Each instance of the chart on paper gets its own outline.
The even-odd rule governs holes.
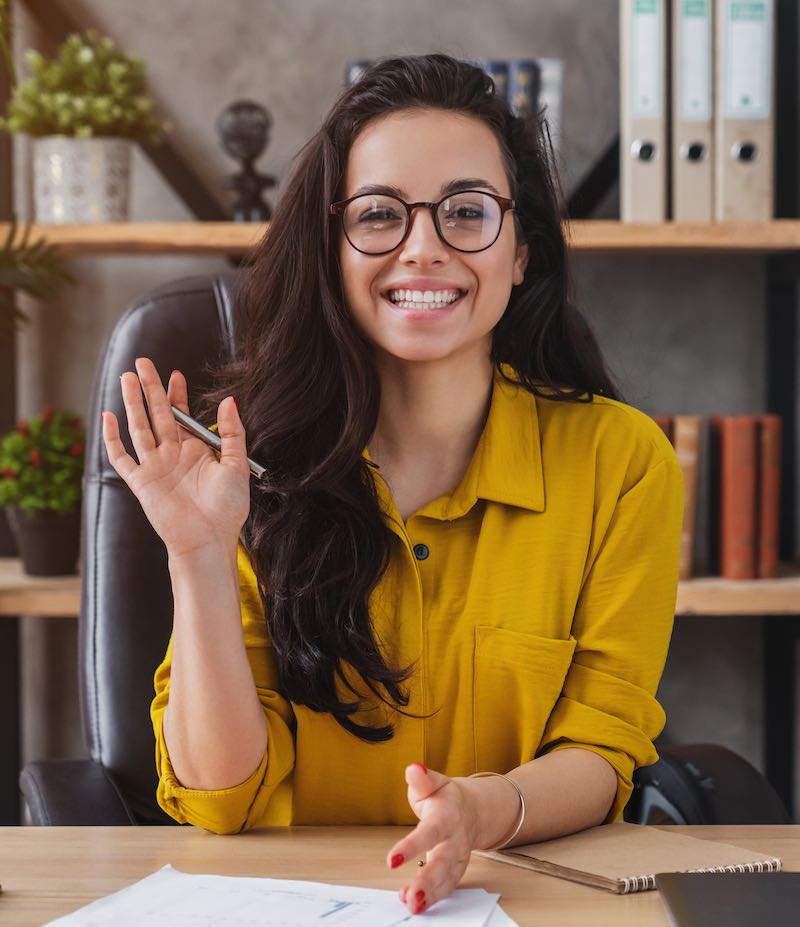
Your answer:
[[[111,923],[116,927],[314,927],[395,927],[416,920],[399,900],[397,892],[311,882],[190,874],[167,866],[134,884],[53,922],[45,927],[97,927]],[[480,889],[463,889],[426,911],[425,924],[447,927],[483,927],[511,923],[496,906],[499,896]]]

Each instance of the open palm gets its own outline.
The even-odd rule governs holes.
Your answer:
[[[121,376],[121,387],[130,436],[138,461],[128,454],[120,438],[119,422],[112,412],[103,412],[103,438],[111,464],[138,499],[146,516],[167,547],[171,556],[180,556],[203,547],[235,544],[249,511],[249,477],[244,430],[233,397],[226,398],[218,407],[218,426],[222,447],[219,459],[211,448],[179,427],[172,414],[171,404],[189,413],[186,380],[179,371],[173,371],[165,392],[155,365],[147,358],[137,358],[136,373],[128,372]]]

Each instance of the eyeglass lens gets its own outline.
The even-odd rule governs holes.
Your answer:
[[[438,205],[437,218],[441,236],[448,245],[463,251],[479,251],[491,245],[498,236],[502,219],[502,212],[497,202],[491,197],[478,191],[466,191],[449,196]],[[409,216],[403,202],[392,196],[367,194],[352,200],[345,209],[343,219],[345,233],[353,246],[365,253],[381,253],[390,251],[399,245],[405,235]]]

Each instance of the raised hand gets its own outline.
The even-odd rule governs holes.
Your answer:
[[[222,448],[219,460],[211,448],[178,426],[172,414],[171,404],[189,413],[186,379],[179,371],[173,371],[165,392],[155,366],[149,358],[138,358],[135,363],[137,373],[125,372],[120,379],[129,432],[138,461],[128,454],[120,438],[119,424],[114,413],[103,411],[103,438],[110,462],[140,502],[146,516],[164,542],[171,557],[179,557],[207,547],[235,548],[239,534],[249,512],[249,478],[244,429],[233,397],[226,397],[218,406],[217,421]]]

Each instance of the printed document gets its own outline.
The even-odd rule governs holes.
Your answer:
[[[186,927],[336,927],[392,927],[413,922],[450,927],[517,927],[498,906],[499,895],[479,889],[460,889],[418,917],[410,914],[395,891],[301,881],[188,874],[167,865],[146,878],[50,923],[46,927]]]

